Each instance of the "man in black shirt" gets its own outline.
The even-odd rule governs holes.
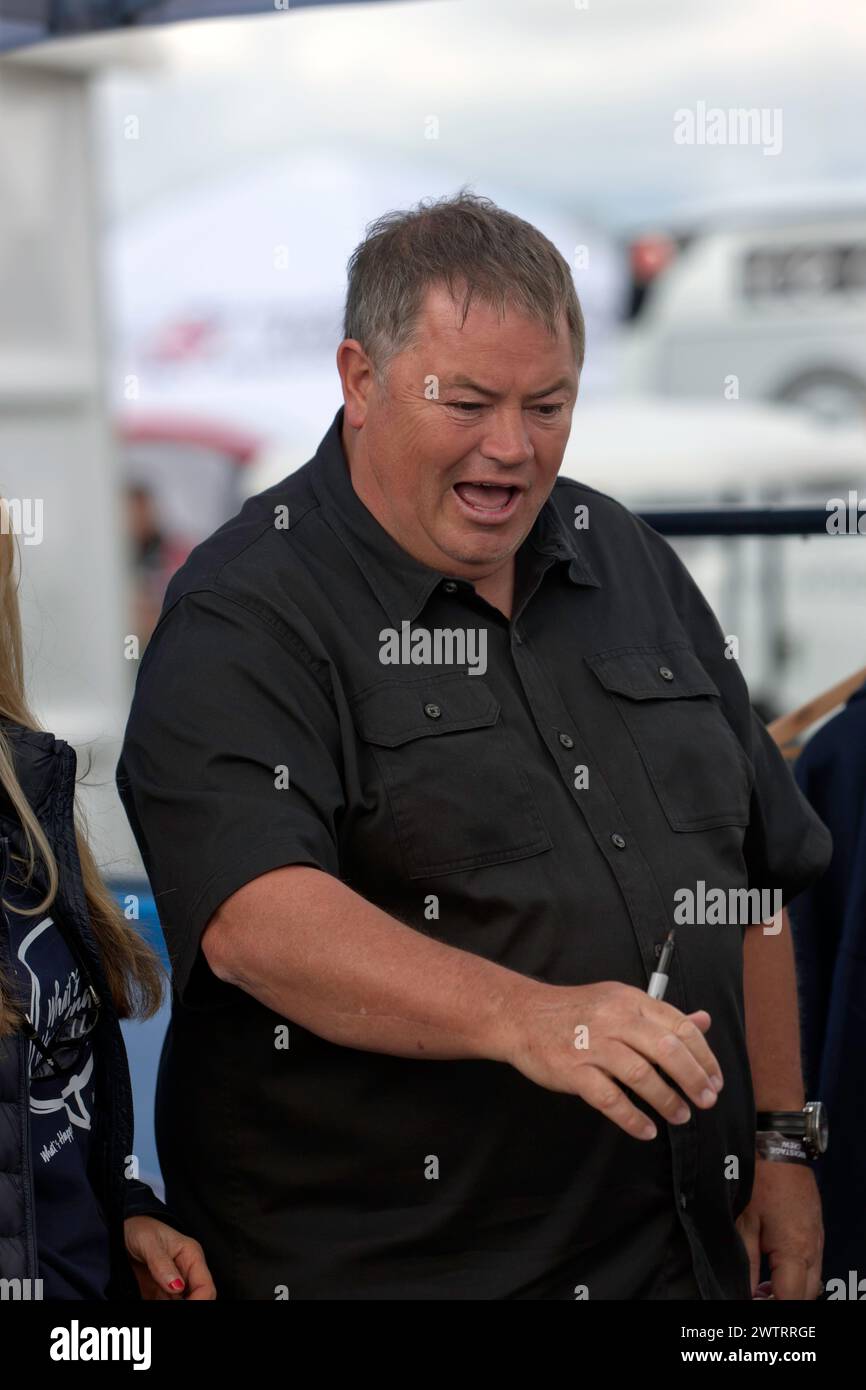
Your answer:
[[[803,1106],[788,915],[763,926],[758,894],[784,904],[826,868],[831,842],[753,711],[729,641],[671,547],[611,497],[558,477],[583,363],[583,323],[567,264],[540,232],[483,200],[464,194],[377,223],[350,261],[345,333],[337,358],[345,402],[309,464],[254,499],[195,551],[172,581],[139,674],[117,780],[154,889],[174,968],[175,1002],[160,1069],[156,1124],[168,1199],[204,1244],[221,1296],[249,1298],[750,1298],[758,1249],[769,1254],[779,1297],[816,1297],[821,1234],[814,1178],[804,1166],[755,1163],[755,1109]],[[646,995],[662,941],[676,922],[677,947],[664,1002]]]

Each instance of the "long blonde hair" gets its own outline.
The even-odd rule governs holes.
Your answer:
[[[74,807],[75,833],[90,923],[98,944],[109,989],[119,1017],[149,1018],[156,1013],[162,1002],[165,975],[157,954],[125,917],[99,873],[88,843],[85,819],[76,800]],[[0,499],[0,717],[37,732],[44,732],[28,706],[25,693],[22,633],[18,600],[17,547],[5,497]],[[27,869],[21,882],[30,886],[40,860],[49,884],[42,901],[30,909],[16,908],[24,916],[34,916],[49,909],[59,889],[59,875],[56,860],[47,838],[17,779],[11,745],[0,727],[0,780],[21,822],[27,857],[12,856]],[[0,1037],[17,1031],[24,1019],[20,1003],[12,996],[0,970]]]

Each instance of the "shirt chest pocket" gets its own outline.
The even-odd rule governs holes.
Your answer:
[[[406,681],[385,681],[359,695],[353,703],[354,722],[361,739],[368,745],[386,790],[408,877],[420,878],[517,860],[551,849],[551,842],[524,771],[514,760],[501,721],[500,704],[480,679],[457,672]]]
[[[754,771],[721,708],[721,693],[689,645],[682,640],[658,645],[609,649],[584,658],[601,684],[609,692],[631,737],[671,827],[679,831],[699,831],[724,826],[748,826]]]

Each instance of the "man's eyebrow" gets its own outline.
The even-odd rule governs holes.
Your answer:
[[[491,388],[484,387],[462,374],[443,381],[439,384],[446,389],[461,387],[460,388],[470,389],[494,399],[499,399],[502,395]],[[529,394],[526,399],[536,399],[553,393],[558,390],[571,388],[572,382],[564,376],[548,387]]]
[[[530,394],[526,399],[535,399],[563,389],[571,389],[572,382],[564,376],[547,388]]]
[[[489,396],[492,398],[499,398],[500,394],[492,389],[485,387],[462,375],[458,375],[442,382],[441,384],[445,389],[449,389],[459,387],[473,390],[481,394]]]

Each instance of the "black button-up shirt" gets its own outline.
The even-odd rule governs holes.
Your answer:
[[[575,1095],[546,1091],[503,1062],[404,1059],[335,1045],[290,1021],[288,1048],[274,1046],[281,1018],[209,972],[199,939],[216,906],[246,882],[283,864],[316,865],[416,930],[550,984],[582,985],[615,979],[645,990],[683,890],[780,889],[785,903],[826,868],[832,843],[749,704],[747,688],[715,617],[669,544],[610,496],[560,478],[518,553],[512,620],[479,596],[471,583],[430,570],[401,549],[356,497],[341,444],[341,409],[311,462],[254,499],[194,552],[173,579],[140,669],[117,781],[150,877],[174,967],[175,1003],[160,1073],[156,1126],[169,1201],[203,1243],[223,1296],[310,1298],[643,1298],[657,1295],[659,1272],[676,1249],[689,1251],[702,1297],[749,1297],[747,1259],[733,1223],[751,1195],[755,1118],[742,1001],[743,925],[681,925],[666,1001],[686,1012],[706,1008],[725,1084],[715,1106],[659,1133],[650,1143],[634,1140]]]

